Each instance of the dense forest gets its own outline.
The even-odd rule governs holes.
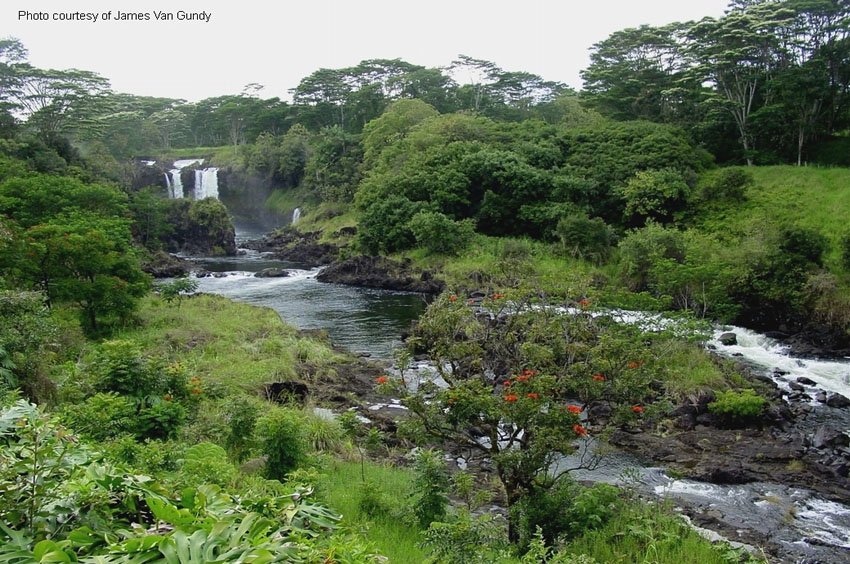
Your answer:
[[[707,323],[731,323],[770,332],[820,355],[850,351],[850,232],[842,218],[850,209],[850,3],[840,0],[733,0],[723,17],[620,30],[591,47],[582,90],[465,55],[438,69],[394,59],[370,59],[348,68],[317,70],[290,90],[291,99],[264,98],[262,84],[196,102],[113,92],[106,78],[82,69],[41,69],[29,64],[26,47],[14,38],[0,40],[0,540],[0,561],[182,562],[197,561],[380,562],[382,552],[399,562],[566,562],[651,561],[760,561],[765,556],[709,545],[667,511],[610,485],[581,486],[552,466],[579,442],[623,432],[666,434],[698,413],[728,439],[747,430],[790,425],[780,395],[736,365],[706,352]],[[169,199],[158,163],[201,156],[225,172],[227,196],[255,202],[240,214],[303,211],[305,219],[268,239],[319,249],[337,264],[378,259],[439,281],[437,293],[393,361],[399,376],[282,323],[275,314],[199,293],[192,278],[152,279],[171,252],[235,255],[234,230],[226,199]],[[353,417],[357,400],[401,397],[410,418],[370,426]],[[272,380],[322,390],[341,417],[326,418],[311,409],[324,398],[269,401]],[[828,470],[799,454],[777,461],[785,482],[815,488]],[[679,321],[657,331],[588,314],[615,308],[662,312]],[[448,473],[439,450],[477,450],[492,470]],[[424,354],[447,386],[409,390],[404,372]],[[480,515],[490,501],[503,509],[503,521]],[[424,441],[400,468],[384,465]]]

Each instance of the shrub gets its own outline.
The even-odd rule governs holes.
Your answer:
[[[754,419],[761,415],[768,403],[766,399],[760,396],[752,389],[744,389],[739,391],[731,390],[717,394],[716,400],[708,404],[709,411],[731,421],[742,421]]]
[[[393,195],[372,204],[363,212],[359,225],[358,240],[361,247],[367,253],[376,254],[380,252],[393,252],[414,246],[415,238],[409,224],[411,220],[425,205],[420,202],[413,202],[403,196]]]
[[[754,178],[751,172],[742,168],[723,168],[710,175],[708,175],[700,187],[700,198],[704,201],[717,201],[724,200],[734,202],[744,201],[746,189],[754,184]]]
[[[586,214],[576,213],[561,218],[557,225],[555,231],[564,251],[569,255],[578,258],[584,258],[598,264],[604,262],[610,253],[613,233],[606,223],[600,218],[590,219]]]
[[[361,483],[360,490],[360,499],[358,505],[360,513],[370,518],[373,518],[390,515],[391,511],[390,504],[387,498],[379,486],[373,480],[367,480]]]
[[[235,467],[227,461],[227,452],[220,446],[207,442],[203,442],[188,448],[184,455],[182,470],[183,477],[191,484],[215,483],[221,486],[226,486],[230,484],[237,472]]]
[[[432,254],[457,254],[468,246],[474,233],[474,226],[472,220],[456,221],[439,212],[421,211],[412,217],[408,225],[418,245]]]
[[[665,228],[653,222],[649,222],[644,228],[630,232],[619,244],[620,256],[620,265],[623,276],[629,288],[635,291],[641,291],[646,289],[650,280],[650,269],[662,259],[670,259],[680,263],[685,260],[685,243],[684,238],[680,232],[672,228]]]
[[[258,420],[256,427],[263,454],[267,457],[266,468],[266,476],[271,479],[284,480],[287,473],[297,468],[304,461],[306,454],[306,445],[303,422],[297,412],[285,409],[279,408],[273,410]]]
[[[448,493],[450,485],[449,476],[440,452],[431,450],[420,450],[415,457],[414,470],[416,474],[411,500],[414,515],[420,527],[427,528],[432,522],[441,520],[445,517],[448,505]]]
[[[96,352],[92,367],[95,378],[95,386],[99,391],[110,392],[137,397],[144,397],[160,390],[161,384],[149,368],[147,360],[143,357],[140,346],[135,342],[123,340],[113,340],[102,343]]]
[[[162,283],[157,286],[157,290],[160,296],[169,304],[176,300],[179,308],[183,294],[191,294],[197,290],[199,283],[187,277],[182,277],[169,282]]]
[[[597,484],[585,489],[569,479],[563,478],[550,488],[541,488],[523,498],[512,510],[516,512],[518,528],[519,545],[524,550],[532,543],[537,531],[540,530],[547,545],[553,545],[559,537],[574,538],[594,529],[602,527],[615,513],[620,505],[618,488],[605,484]]]
[[[241,396],[231,399],[224,407],[228,429],[225,439],[225,444],[230,453],[236,461],[241,462],[245,460],[255,445],[255,427],[262,408],[262,402],[253,398]]]
[[[136,409],[135,403],[130,399],[119,395],[113,392],[99,393],[85,400],[82,404],[68,405],[63,411],[62,418],[68,426],[91,440],[100,441],[111,439],[134,432]]]
[[[161,439],[167,439],[175,437],[178,429],[185,422],[187,414],[186,410],[180,403],[173,401],[154,399],[150,405],[140,410],[138,416],[138,429],[137,433],[140,438]]]
[[[671,169],[639,171],[626,184],[622,192],[625,202],[625,216],[635,223],[640,224],[649,219],[660,221],[666,221],[672,218],[673,212],[683,209],[690,188],[679,172]]]

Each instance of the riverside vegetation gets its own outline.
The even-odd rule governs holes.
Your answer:
[[[850,13],[843,2],[733,2],[723,18],[624,30],[593,46],[583,92],[463,55],[447,71],[384,58],[312,73],[293,90],[293,103],[261,98],[256,89],[193,103],[116,93],[94,72],[36,69],[18,40],[0,40],[0,485],[0,561],[19,562],[293,562],[733,562],[769,559],[703,540],[667,507],[624,487],[578,485],[558,461],[626,429],[662,437],[675,432],[680,407],[699,408],[714,426],[741,430],[782,424],[781,397],[736,365],[713,357],[702,346],[709,320],[774,331],[811,355],[850,349],[850,234],[843,222],[850,176],[845,166],[850,107]],[[432,302],[397,355],[398,374],[392,374],[282,323],[275,313],[200,294],[188,278],[154,285],[148,274],[168,250],[220,255],[236,252],[227,204],[243,214],[303,209],[299,225],[266,241],[279,252],[320,245],[323,261],[381,254],[445,289]],[[168,200],[160,168],[139,162],[179,157],[205,157],[222,169],[221,200]],[[396,396],[409,408],[408,416],[362,424],[349,409]],[[604,311],[618,306],[682,317],[660,328],[615,323]],[[410,360],[427,355],[446,385],[410,386]],[[470,469],[449,472],[440,449],[469,456]],[[797,458],[786,464],[828,478]],[[272,384],[297,384],[281,399]],[[337,411],[334,419],[312,409],[319,404]],[[463,85],[452,76],[479,76]]]

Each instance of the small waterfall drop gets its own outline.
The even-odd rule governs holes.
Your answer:
[[[291,225],[295,225],[299,220],[300,222],[301,215],[301,211],[300,207],[298,207],[294,209],[292,214]]]
[[[184,194],[181,176],[181,168],[175,168],[170,171],[170,181],[168,182],[169,190],[169,195],[172,199],[177,198],[183,198]]]
[[[218,199],[218,180],[217,176],[218,168],[213,167],[201,170],[195,170],[195,176],[194,197],[197,201],[206,198],[213,198]]]

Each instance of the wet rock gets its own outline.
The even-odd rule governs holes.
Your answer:
[[[720,335],[718,340],[724,345],[726,346],[737,345],[737,335],[733,332],[727,332]]]
[[[826,403],[827,399],[827,395],[824,391],[819,391],[815,396],[816,401],[817,401],[821,403]]]
[[[272,268],[268,268],[255,273],[254,276],[260,278],[269,278],[288,277],[290,274],[290,272],[284,269]]]
[[[778,368],[774,368],[773,370],[773,374],[778,377],[779,376],[784,376],[789,374],[789,372],[785,370]]]
[[[850,407],[850,399],[840,394],[834,393],[828,396],[826,401],[826,405],[835,408],[843,408]]]
[[[224,278],[229,276],[230,274],[226,272],[216,272],[211,274],[212,277],[217,278]]]
[[[796,378],[797,383],[809,386],[815,386],[818,384],[810,378],[803,376]]]
[[[435,294],[442,291],[445,284],[440,280],[435,279],[430,274],[423,277],[423,273],[414,271],[407,265],[384,257],[366,256],[359,256],[336,262],[328,266],[317,275],[317,281],[364,287]]]
[[[152,275],[155,278],[171,278],[184,276],[190,272],[192,266],[189,262],[169,254],[162,251],[158,251],[143,261],[141,268],[145,272]]]
[[[806,388],[801,384],[797,382],[790,382],[788,387],[792,390],[799,392],[803,392]]]
[[[826,447],[845,447],[850,446],[850,438],[841,430],[821,425],[815,432],[811,439],[811,445],[815,448],[820,449]]]

